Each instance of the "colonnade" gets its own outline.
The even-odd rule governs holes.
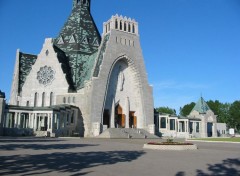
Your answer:
[[[71,117],[72,113],[70,112],[52,112],[34,113],[30,112],[28,113],[24,112],[12,111],[11,112],[7,112],[5,115],[4,127],[7,128],[16,128],[25,129],[30,128],[34,130],[35,131],[48,131],[53,132],[53,130],[56,130],[61,128],[65,128],[69,123],[73,123],[73,117]]]

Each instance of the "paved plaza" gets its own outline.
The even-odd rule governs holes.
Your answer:
[[[0,140],[0,175],[71,175],[75,176],[79,175],[100,176],[158,176],[175,176],[200,175],[204,176],[213,175],[218,175],[235,176],[240,175],[240,144],[195,142],[198,146],[200,150],[192,151],[164,151],[146,150],[142,148],[144,143],[152,140],[145,140],[102,139],[57,138],[10,138],[2,137]]]

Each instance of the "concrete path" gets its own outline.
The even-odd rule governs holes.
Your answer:
[[[79,175],[100,176],[176,176],[186,176],[190,175],[206,176],[215,175],[240,176],[240,144],[216,143],[193,142],[198,145],[199,150],[193,151],[163,151],[145,150],[142,148],[144,143],[158,140],[149,140],[141,139],[135,140],[127,139],[123,140],[113,139],[95,139],[63,138],[59,139],[19,138],[1,138],[0,139],[0,175],[70,175],[75,176]]]

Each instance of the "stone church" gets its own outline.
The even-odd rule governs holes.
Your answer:
[[[59,35],[55,38],[46,38],[41,51],[38,55],[30,54],[17,50],[16,59],[9,105],[6,108],[6,119],[4,123],[8,134],[23,133],[33,133],[39,136],[47,135],[54,136],[70,136],[76,134],[83,136],[97,136],[107,129],[114,128],[128,129],[132,128],[145,130],[152,134],[154,133],[154,120],[152,87],[149,85],[140,43],[138,24],[134,19],[116,15],[103,24],[103,34],[100,35],[90,11],[91,0],[73,0],[73,6],[71,14],[60,31]]]

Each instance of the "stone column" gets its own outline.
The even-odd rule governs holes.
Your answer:
[[[217,134],[216,123],[213,122],[212,125],[212,137],[217,137]]]
[[[49,127],[50,123],[50,114],[48,112],[47,117],[47,130],[49,130],[50,126]]]
[[[37,125],[38,119],[36,112],[34,115],[35,119],[34,117],[34,125],[35,123],[34,127],[34,131],[37,131],[38,127]]]
[[[19,124],[18,126],[18,113],[16,112],[15,111],[14,116],[10,116],[13,117],[10,119],[13,119],[14,117],[15,121],[14,127],[17,128],[18,128]],[[12,125],[12,120],[10,120],[10,126],[8,127],[13,128]]]
[[[57,117],[57,129],[59,129],[60,125],[60,116],[58,112]]]
[[[207,124],[204,116],[202,116],[201,119],[202,119],[201,122],[201,126],[200,130],[201,134],[201,138],[203,138],[207,137]]]
[[[125,106],[125,128],[129,128],[129,114],[130,108],[129,97],[126,97]]]
[[[185,120],[184,122],[184,127],[185,125],[184,130],[184,132],[187,132],[187,124]]]
[[[187,119],[186,122],[186,132],[189,132],[189,123],[188,125],[189,121]]]
[[[65,112],[63,113],[64,123],[64,128],[66,128],[67,124],[67,112]]]
[[[110,127],[111,128],[115,128],[115,99],[113,96],[113,99],[111,113]]]
[[[7,113],[4,120],[4,127],[7,128],[8,128],[9,117],[10,113]]]
[[[178,129],[177,127],[177,132],[180,132],[180,127],[178,119],[177,121],[177,125]]]
[[[52,117],[52,121],[51,125],[52,133],[54,129],[55,131],[55,114],[53,112]]]
[[[177,132],[178,131],[177,126],[177,119],[175,119],[175,131]]]

